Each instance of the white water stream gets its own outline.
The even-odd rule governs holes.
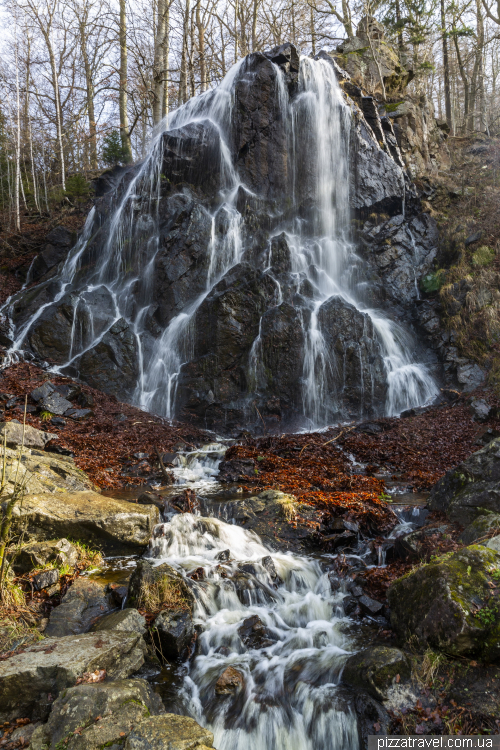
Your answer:
[[[90,273],[86,273],[81,264],[95,228],[93,210],[89,215],[83,233],[65,263],[57,281],[50,282],[56,290],[34,315],[13,331],[14,343],[10,352],[11,359],[22,354],[28,332],[47,307],[68,298],[73,308],[73,327],[66,361],[56,369],[78,375],[78,362],[82,354],[96,346],[114,323],[124,317],[136,337],[140,369],[133,401],[144,409],[172,418],[175,413],[178,378],[182,365],[193,357],[193,328],[195,312],[223,275],[243,258],[242,218],[236,207],[237,190],[241,183],[229,148],[234,100],[234,85],[245,64],[244,60],[234,66],[218,88],[191,100],[170,117],[169,130],[205,120],[214,124],[220,135],[221,168],[220,205],[211,215],[205,210],[212,226],[205,291],[195,296],[173,320],[151,346],[148,324],[160,232],[158,209],[161,195],[162,135],[153,142],[149,155],[122,195],[111,218],[106,240]],[[407,332],[378,310],[369,309],[363,300],[362,262],[350,240],[349,181],[349,148],[350,108],[345,104],[332,66],[326,61],[301,57],[299,93],[291,102],[281,71],[277,68],[276,97],[288,130],[289,156],[293,178],[293,204],[298,207],[307,189],[313,204],[314,221],[305,223],[297,216],[277,230],[285,232],[291,249],[292,269],[298,284],[306,279],[314,295],[302,312],[305,346],[301,386],[304,416],[311,427],[322,427],[339,417],[337,393],[343,391],[342,364],[326,346],[318,320],[321,305],[336,295],[357,308],[372,321],[374,332],[371,346],[382,353],[387,382],[387,404],[375,406],[390,416],[431,401],[439,391],[426,366],[414,361],[413,344]],[[259,333],[249,354],[248,379],[254,392],[248,394],[249,401],[266,386]],[[361,383],[361,401],[373,405],[373,383]],[[14,295],[0,311],[9,318],[19,295]],[[277,280],[276,306],[282,303],[281,288]],[[309,177],[302,174],[306,163]],[[336,383],[332,389],[332,372]]]
[[[185,573],[202,566],[205,578],[194,585],[198,602],[193,617],[202,630],[198,643],[198,654],[190,664],[180,694],[180,709],[214,732],[214,746],[219,750],[355,750],[359,747],[356,717],[342,698],[338,685],[345,656],[349,651],[349,639],[341,628],[347,624],[341,605],[344,593],[332,592],[328,578],[317,561],[289,554],[270,554],[255,534],[217,519],[181,514],[157,528],[146,556],[154,557],[154,563],[167,562]],[[267,644],[246,647],[238,631],[245,619],[257,615],[267,629]],[[243,687],[236,696],[215,695],[215,683],[229,666],[243,674]],[[269,572],[270,558],[281,581],[276,587]],[[218,562],[216,555],[230,549],[231,562]]]

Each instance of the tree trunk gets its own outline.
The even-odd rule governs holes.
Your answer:
[[[89,127],[90,161],[90,167],[93,171],[98,169],[97,143],[97,136],[95,112],[94,99],[94,89],[91,66],[88,55],[86,42],[85,25],[84,21],[80,17],[79,22],[79,31],[81,52],[84,65],[86,88],[86,98]]]
[[[170,18],[170,4],[171,0],[166,0],[165,23],[165,32],[163,48],[163,68],[164,72],[163,83],[162,112],[162,118],[166,118],[169,113],[169,62],[170,40],[169,28]]]
[[[446,32],[446,28],[445,5],[444,0],[440,0],[441,22],[441,27],[443,63],[444,83],[445,108],[447,124],[453,134],[451,105],[450,82],[449,57],[448,52],[448,46]]]
[[[198,0],[196,7],[196,22],[198,34],[199,67],[200,77],[200,86],[201,92],[205,92],[207,88],[206,61],[205,58],[205,29],[203,21],[201,17],[200,8],[200,0]]]
[[[153,118],[153,126],[157,126],[160,122],[162,118],[164,87],[164,51],[165,29],[165,12],[166,0],[158,0],[158,11],[157,26],[154,44],[153,83],[153,104],[152,108]]]
[[[314,10],[312,5],[310,5],[310,27],[311,41],[312,53],[314,57],[316,54],[316,40],[315,27],[314,14]]]
[[[119,20],[120,65],[119,100],[120,132],[123,154],[124,163],[130,163],[133,159],[130,138],[127,105],[128,71],[127,29],[126,8],[126,0],[119,0],[120,13]]]

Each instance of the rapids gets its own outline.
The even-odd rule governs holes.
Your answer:
[[[341,603],[345,595],[340,589],[333,593],[328,577],[317,560],[268,551],[255,534],[217,519],[181,514],[156,528],[146,556],[156,563],[167,562],[183,573],[202,567],[204,580],[192,583],[197,602],[193,619],[200,629],[196,655],[187,668],[175,710],[189,715],[214,732],[214,746],[221,750],[353,750],[359,747],[357,720],[339,683],[343,662],[352,648]],[[228,666],[237,669],[244,677],[244,686],[236,696],[216,696],[214,690],[216,681]],[[257,614],[266,629],[266,640],[261,647],[246,647],[238,632],[244,621]],[[230,550],[230,561],[222,562],[216,556]]]

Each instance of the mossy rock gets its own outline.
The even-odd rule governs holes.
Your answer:
[[[453,554],[449,553],[411,572],[394,582],[389,589],[388,596],[391,612],[391,624],[400,639],[416,641],[422,646],[456,656],[475,656],[491,662],[500,662],[500,597],[497,578],[500,570],[500,554],[482,546],[474,545]]]
[[[478,516],[490,513],[500,514],[500,438],[496,438],[483,448],[470,456],[458,466],[451,470],[432,488],[429,500],[430,510],[445,512],[450,520],[466,526],[472,523]]]
[[[500,514],[494,513],[486,513],[488,514],[478,516],[474,521],[465,528],[460,537],[460,541],[468,545],[475,543],[477,540],[485,537],[492,532],[500,533]]]
[[[179,604],[178,609],[193,609],[196,599],[181,573],[166,563],[154,567],[145,560],[140,560],[130,579],[127,600],[127,606],[148,608],[147,598],[150,592],[153,596],[156,590],[163,584],[171,590]],[[159,607],[158,611],[165,607]]]
[[[366,690],[371,695],[378,700],[385,700],[388,696],[388,691],[395,682],[398,675],[402,678],[409,678],[411,674],[411,668],[408,660],[404,653],[398,649],[381,646],[377,646],[362,651],[349,657],[345,665],[342,675],[342,681],[350,686]]]

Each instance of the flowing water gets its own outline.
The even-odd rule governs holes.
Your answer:
[[[196,656],[189,666],[177,695],[176,711],[190,715],[214,733],[214,746],[219,750],[353,750],[359,747],[356,718],[338,685],[345,656],[351,649],[341,602],[345,594],[332,592],[328,577],[322,570],[318,561],[289,554],[270,553],[255,534],[217,519],[183,514],[156,528],[147,554],[157,562],[167,562],[184,573],[202,567],[204,572],[203,581],[193,583],[197,602],[194,619],[201,629]],[[237,695],[215,695],[215,683],[229,666],[243,674],[243,686]],[[264,640],[246,644],[240,630],[245,620],[256,615],[265,627]],[[230,550],[230,561],[220,562],[216,555]]]
[[[108,228],[106,240],[90,273],[81,266],[94,230],[94,212],[90,213],[82,235],[50,289],[56,290],[30,319],[16,327],[10,358],[21,355],[29,330],[47,307],[65,300],[73,311],[72,333],[66,360],[58,367],[59,372],[77,375],[81,355],[95,347],[114,323],[124,318],[136,337],[139,369],[133,401],[145,409],[171,418],[175,415],[178,378],[182,365],[193,357],[194,313],[226,272],[244,258],[243,221],[235,203],[241,182],[230,150],[235,81],[244,73],[245,60],[234,66],[217,89],[190,100],[170,117],[169,130],[208,120],[215,125],[220,137],[221,181],[218,208],[212,213],[203,207],[212,226],[205,290],[193,298],[153,342],[148,330],[156,257],[159,250],[162,147],[161,134],[154,141],[147,159],[119,196]],[[320,427],[338,419],[340,411],[336,395],[345,385],[343,366],[325,344],[318,317],[323,303],[337,295],[371,320],[373,331],[368,351],[382,354],[387,384],[387,403],[374,406],[387,415],[399,414],[402,410],[430,402],[439,392],[427,368],[414,360],[414,345],[408,333],[378,310],[370,309],[365,302],[366,279],[363,274],[363,263],[350,239],[349,182],[349,137],[351,109],[345,104],[332,67],[327,61],[302,57],[300,64],[299,93],[291,101],[281,72],[277,67],[276,94],[286,128],[292,186],[293,215],[275,233],[285,232],[291,252],[292,274],[298,286],[306,280],[313,293],[301,311],[305,345],[301,383],[303,415],[311,427]],[[267,387],[259,330],[248,361],[249,401]],[[374,402],[372,375],[360,385],[360,414]],[[306,200],[312,207],[312,219],[299,219],[299,208]],[[10,318],[17,296],[5,304],[3,313]],[[276,306],[284,299],[277,279]],[[265,260],[262,270],[273,276]]]

